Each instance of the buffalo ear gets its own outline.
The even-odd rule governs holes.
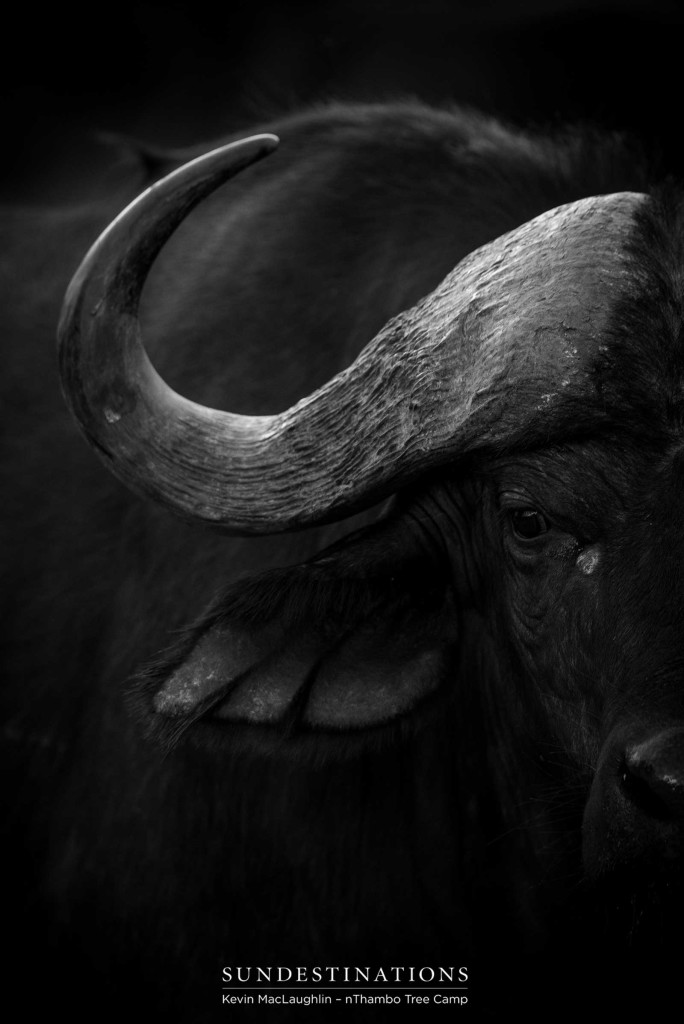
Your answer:
[[[413,540],[410,531],[401,518],[365,529],[309,562],[238,584],[213,609],[195,635],[193,646],[154,695],[154,707],[159,715],[187,721],[203,717],[263,726],[289,734],[314,730],[351,731],[381,726],[405,716],[449,678],[457,634],[458,613],[444,566],[435,566]]]

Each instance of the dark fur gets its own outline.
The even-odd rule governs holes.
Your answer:
[[[215,723],[205,742],[150,741],[149,693],[220,617],[248,625],[278,618],[286,638],[303,624],[326,630],[334,607],[332,635],[397,610],[408,629],[422,586],[460,601],[459,587],[443,577],[448,550],[468,547],[425,519],[414,523],[406,511],[414,494],[393,515],[421,567],[399,563],[397,580],[372,568],[383,561],[383,522],[361,538],[356,570],[334,589],[327,569],[306,561],[339,536],[340,529],[313,530],[293,538],[236,541],[189,528],[136,500],[104,472],[67,419],[53,371],[52,338],[63,291],[85,248],[116,211],[105,202],[100,209],[9,214],[15,244],[4,296],[4,384],[11,418],[3,518],[8,539],[3,606],[6,739],[12,775],[7,797],[11,930],[26,985],[38,961],[54,983],[73,980],[71,1019],[92,1019],[94,1000],[170,1021],[213,1020],[223,963],[461,963],[504,987],[521,970],[528,996],[548,967],[526,974],[545,947],[561,963],[587,926],[574,924],[581,818],[589,780],[545,725],[543,705],[510,682],[519,673],[499,615],[488,615],[497,567],[467,590],[479,598],[459,607],[459,642],[450,644],[448,685],[414,718],[390,723],[366,736],[309,737],[297,759],[281,736],[262,744]],[[432,289],[465,253],[547,209],[589,194],[647,189],[658,172],[626,140],[574,129],[551,137],[515,131],[478,114],[405,104],[365,107],[332,106],[261,127],[282,136],[281,151],[206,203],[170,244],[150,282],[144,313],[149,350],[167,380],[192,399],[256,414],[284,408],[344,366],[388,319]],[[638,382],[622,382],[615,348],[602,369],[608,404],[618,420],[625,401],[651,423],[653,381],[673,380],[670,407],[679,409],[678,371],[669,354],[682,323],[679,213],[657,208],[645,217],[634,251],[649,287],[635,306],[616,311],[616,328]],[[656,363],[638,341],[656,320],[664,345]],[[135,688],[135,716],[128,711],[129,679],[156,658]],[[158,656],[189,623],[197,624],[168,653]],[[473,983],[481,1006],[486,996],[483,980]],[[331,554],[338,569],[347,547]],[[573,417],[568,434],[583,430]]]

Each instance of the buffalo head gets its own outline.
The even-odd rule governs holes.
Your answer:
[[[550,211],[469,254],[421,303],[390,321],[350,367],[283,414],[248,418],[196,405],[170,390],[151,365],[141,343],[137,312],[141,289],[155,256],[191,206],[240,169],[274,148],[275,138],[262,135],[203,156],[152,187],[124,212],[93,247],[71,285],[61,322],[61,367],[67,398],[88,439],[110,469],[132,488],[188,519],[236,533],[274,533],[332,522],[384,501],[373,522],[299,565],[242,582],[218,597],[177,649],[149,673],[143,686],[145,708],[164,743],[185,735],[271,751],[281,749],[320,759],[436,722],[444,702],[457,703],[478,735],[478,751],[461,769],[490,775],[500,828],[526,829],[532,849],[548,851],[551,826],[563,832],[544,800],[548,782],[561,783],[578,847],[581,817],[584,872],[594,879],[678,872],[684,845],[684,582],[684,493],[681,218],[676,200],[626,192],[583,199]]]

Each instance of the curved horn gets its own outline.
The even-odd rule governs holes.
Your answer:
[[[588,371],[613,305],[628,286],[631,276],[626,249],[635,211],[646,198],[633,192],[582,199],[546,213],[468,255],[435,291],[410,310],[390,321],[347,370],[285,412],[274,416],[241,416],[196,405],[169,389],[150,364],[141,341],[137,315],[140,294],[150,266],[168,237],[192,207],[227,179],[276,147],[278,138],[264,134],[218,149],[189,163],[148,189],[113,222],[87,255],[68,289],[59,328],[61,370],[66,398],[87,437],[117,476],[133,489],[163,503],[182,516],[242,533],[273,533],[340,518],[369,505],[425,471],[478,447],[551,436],[567,395],[586,395]]]

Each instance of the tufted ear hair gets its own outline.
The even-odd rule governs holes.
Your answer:
[[[306,735],[323,730],[345,735],[401,721],[449,679],[458,633],[459,614],[451,584],[451,567],[428,555],[411,526],[409,517],[399,514],[342,540],[306,563],[237,583],[217,602],[191,636],[189,645],[152,697],[157,720],[166,720],[172,733],[178,733],[201,718],[216,725],[236,723],[259,728],[273,739]]]

